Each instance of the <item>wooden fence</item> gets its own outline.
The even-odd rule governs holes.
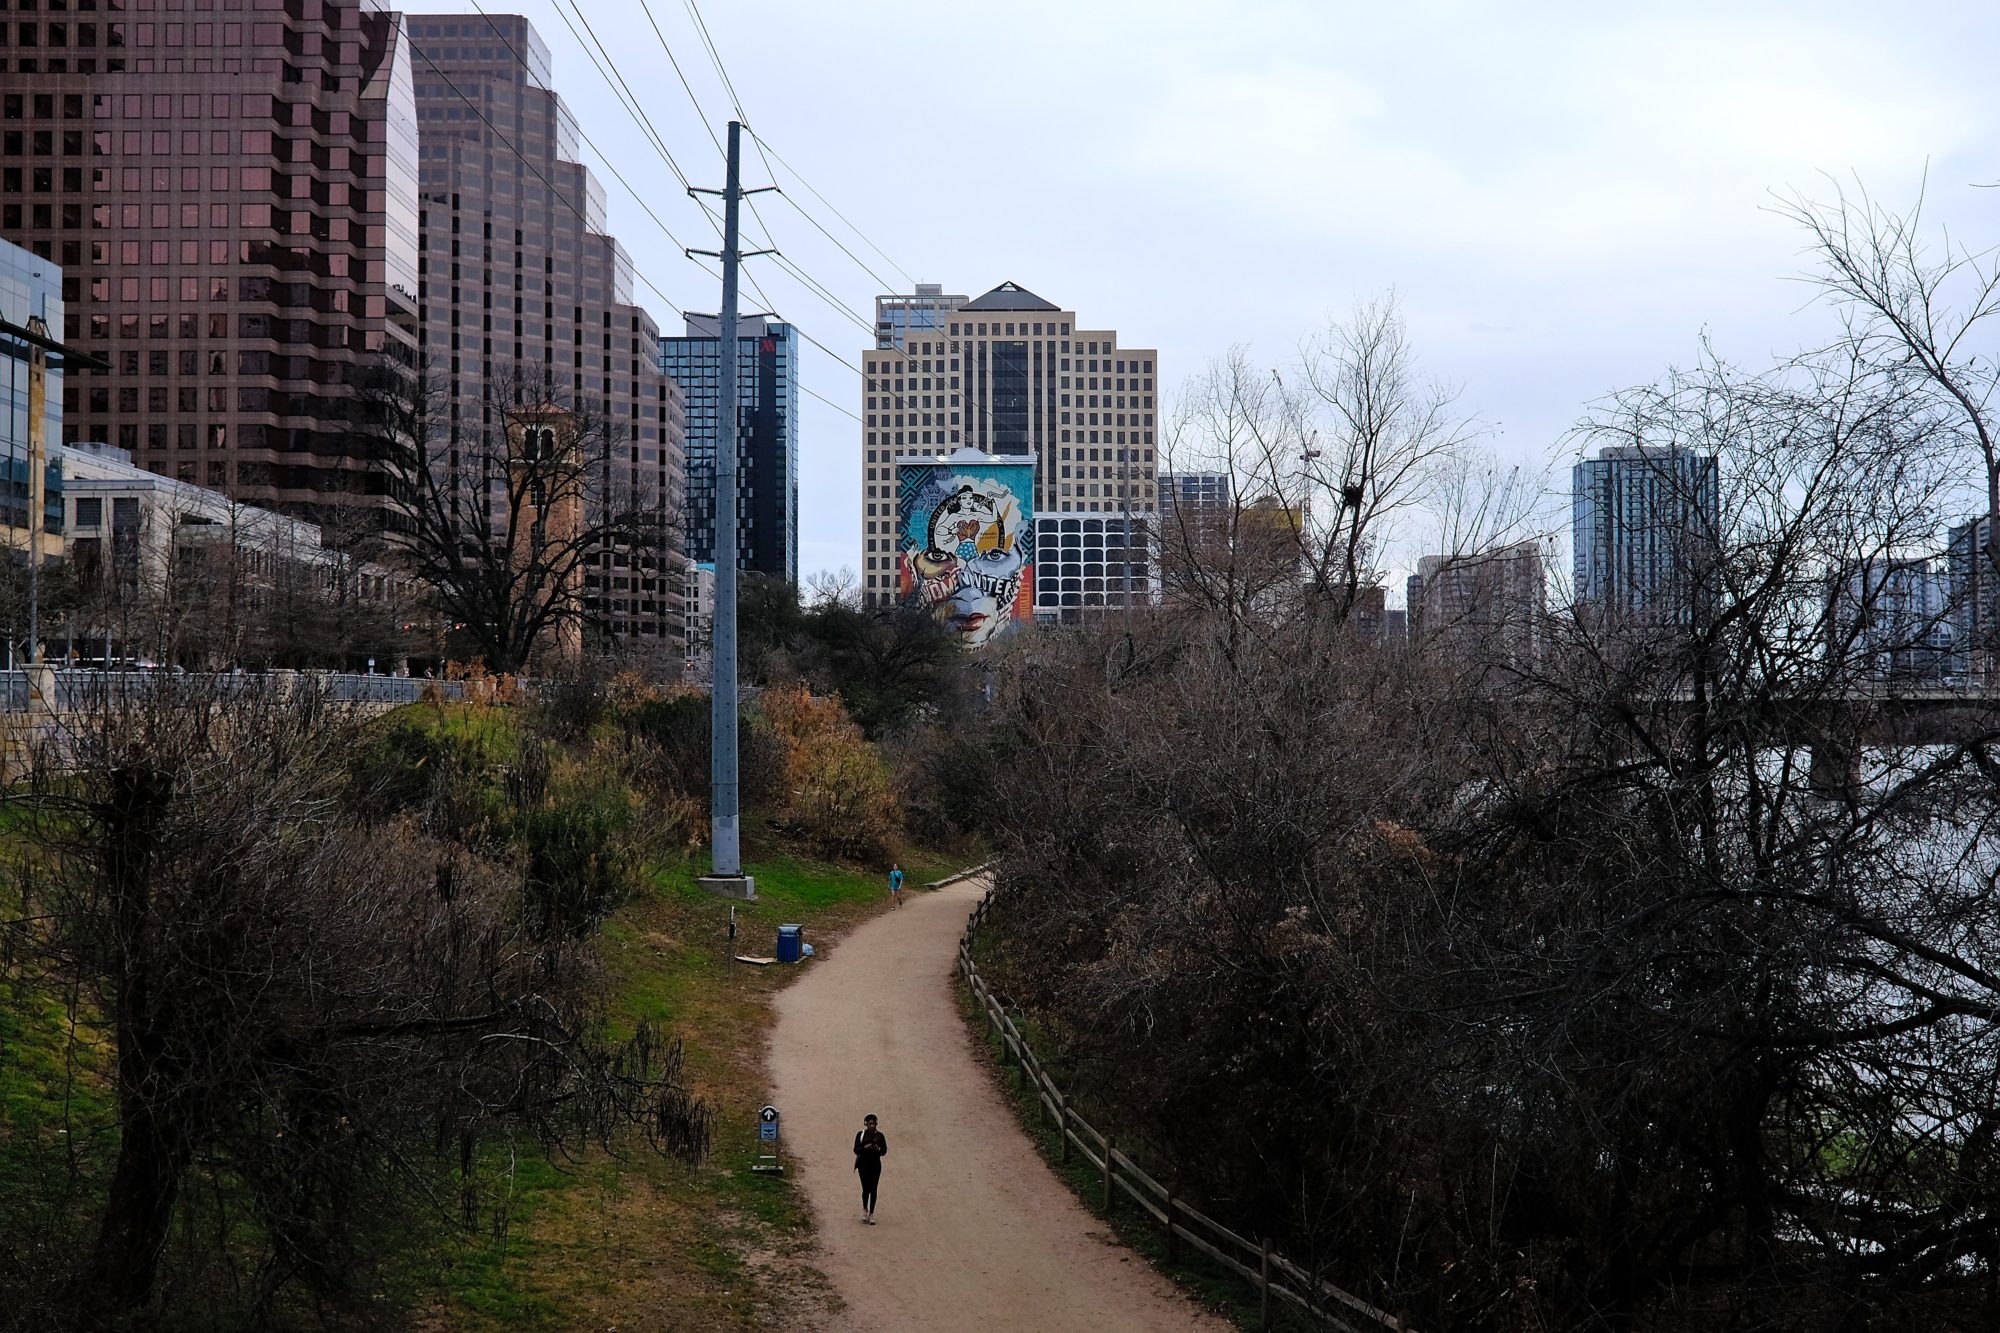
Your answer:
[[[1186,1246],[1195,1249],[1253,1285],[1257,1289],[1263,1327],[1270,1327],[1275,1299],[1292,1305],[1320,1325],[1349,1333],[1387,1329],[1416,1333],[1402,1321],[1349,1292],[1321,1280],[1271,1248],[1268,1240],[1252,1241],[1190,1207],[1118,1148],[1116,1136],[1099,1131],[1074,1110],[1031,1050],[1006,1010],[996,1001],[972,960],[973,943],[991,908],[994,893],[989,888],[971,914],[958,954],[958,968],[1001,1047],[1003,1063],[1013,1063],[1018,1087],[1035,1089],[1042,1121],[1060,1127],[1059,1159],[1066,1164],[1078,1153],[1102,1175],[1102,1208],[1109,1216],[1123,1192],[1160,1226],[1170,1264],[1178,1262]]]

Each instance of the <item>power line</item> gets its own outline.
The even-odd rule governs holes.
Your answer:
[[[763,142],[747,123],[749,119],[695,0],[683,0],[739,121],[744,123],[765,164],[767,173],[773,175]],[[873,324],[857,314],[826,285],[806,272],[802,266],[778,253],[775,261],[811,294],[834,309],[872,338],[876,334]],[[648,0],[640,1],[659,44],[667,55],[700,119],[707,126],[708,118],[650,8]],[[801,325],[793,320],[792,325],[803,339],[861,378],[864,392],[882,392],[861,368],[815,338]],[[884,289],[891,286],[800,205],[788,197],[787,202]],[[901,410],[921,415],[927,424],[934,415],[942,416],[947,409],[916,408],[900,393],[890,389],[885,391]],[[774,243],[772,232],[753,203],[750,209],[769,243]],[[750,275],[751,286],[771,309],[776,307],[755,276]],[[824,197],[788,163],[786,168],[824,202]],[[997,429],[990,406],[980,402],[979,407],[990,427]],[[842,220],[880,254],[880,249],[843,216]],[[907,363],[916,359],[906,347],[893,348]],[[890,260],[890,264],[909,279],[907,272]],[[714,224],[713,210],[703,205]],[[935,425],[942,427],[947,423],[940,419]]]
[[[410,47],[445,84],[479,119],[501,144],[529,169],[554,198],[560,201],[589,229],[590,221],[569,199],[486,115],[482,108],[466,94],[422,48],[412,41]],[[667,235],[676,245],[680,244],[663,222],[643,201],[606,157],[606,165]],[[634,266],[635,276],[656,294],[678,316],[683,314],[682,309],[656,284]],[[514,51],[511,42],[506,43],[524,70],[528,68],[518,51]],[[579,129],[579,135],[603,158],[602,152]],[[481,13],[497,34],[498,28],[482,9]]]
[[[852,231],[914,287],[917,280],[854,224],[774,148],[751,129],[752,139],[762,151],[768,148],[769,154]]]
[[[641,107],[637,97],[590,24],[576,0],[571,0],[571,7],[590,39],[604,56],[605,65],[597,65],[597,59],[564,12],[561,0],[555,0],[554,7],[593,63],[644,133],[648,135],[656,149],[684,188],[691,183],[665,144],[664,139]]]
[[[495,139],[535,176],[537,180],[581,222],[588,228],[591,222],[485,113],[427,53],[412,40],[410,48],[464,105],[470,108]],[[579,136],[600,158],[620,183],[676,247],[681,244],[664,222],[596,144],[578,126]],[[846,359],[794,322],[792,326],[804,340],[862,379],[865,393],[869,389],[868,378],[861,368]],[[685,318],[685,311],[667,295],[661,287],[635,266],[634,275],[678,316]],[[523,70],[529,69],[526,61],[484,10],[480,9],[481,15],[509,49],[510,53]],[[801,384],[802,391],[860,424],[862,417]],[[930,410],[911,407],[902,395],[891,390],[889,394],[903,409],[930,414]],[[753,279],[753,286],[770,305],[769,299]],[[852,315],[836,302],[836,307]]]
[[[862,424],[862,419],[859,415],[819,393],[807,387],[802,383],[798,386],[802,392],[816,399],[822,403],[846,416],[858,424]]]
[[[473,100],[467,96],[431,57],[412,41],[411,47],[463,103],[472,109],[481,121],[506,148],[558,199],[588,228],[589,220],[491,120]],[[796,321],[789,321],[802,339],[854,374],[863,381],[863,392],[879,392],[894,400],[898,409],[923,416],[926,420],[943,413],[944,409],[919,408],[910,403],[902,393],[870,382],[866,372],[814,336]],[[599,158],[605,166],[672,243],[686,255],[687,248],[671,231],[657,213],[617,167],[611,158],[578,126],[578,135]],[[834,308],[865,331],[872,334],[873,327],[862,319],[801,267],[778,256],[781,265],[811,293]],[[665,149],[664,144],[657,131],[645,117],[642,109],[636,110],[621,97],[620,101],[653,143],[654,147],[682,180],[686,179]],[[473,0],[474,7],[507,48],[514,61],[525,71],[533,72],[525,58],[490,15],[479,5],[478,0]],[[605,62],[611,66],[611,74],[592,56],[592,62],[613,92],[617,94],[617,84],[624,84],[623,75],[616,71],[616,65],[600,42],[599,49],[604,51]],[[635,276],[659,297],[678,316],[685,318],[685,310],[670,298],[659,285],[634,266]],[[753,275],[750,284],[768,307],[775,308],[776,304]],[[678,73],[680,68],[656,23],[653,23],[654,31]],[[694,103],[699,117],[707,124],[706,116],[683,74],[681,81]],[[814,398],[833,406],[858,422],[862,419],[854,413],[840,408],[818,393],[812,393]],[[719,225],[710,208],[703,203],[703,212],[713,225]],[[565,18],[566,25],[581,45],[585,39]],[[714,276],[713,272],[691,255],[687,256],[704,272]],[[915,360],[906,348],[897,348],[898,353],[907,361]],[[981,406],[988,421],[992,422],[991,409]],[[732,85],[729,90],[734,106],[736,97]],[[720,73],[719,57],[711,49],[711,56],[716,59]],[[726,87],[728,83],[726,72],[722,72]],[[742,114],[740,106],[736,106],[739,118]],[[590,52],[587,46],[585,52],[588,57]],[[580,9],[577,16],[582,17]]]
[[[641,8],[667,56],[671,65],[694,107],[700,120],[720,154],[726,158],[726,152],[701,106],[697,97],[655,18],[646,0],[640,0]]]
[[[747,124],[748,118],[744,113],[740,100],[725,68],[706,25],[694,0],[683,0],[694,23],[699,37],[703,43],[730,99],[739,121]]]

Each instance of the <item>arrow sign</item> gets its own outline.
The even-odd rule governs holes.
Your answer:
[[[779,1137],[779,1112],[775,1106],[767,1104],[759,1111],[759,1136],[761,1141],[777,1141]]]

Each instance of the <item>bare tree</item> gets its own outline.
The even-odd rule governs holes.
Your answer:
[[[2000,316],[2000,249],[1969,247],[1926,219],[1927,188],[1905,212],[1880,204],[1858,183],[1852,193],[1831,179],[1833,197],[1822,202],[1797,192],[1781,200],[1775,211],[1803,228],[1818,269],[1804,278],[1843,319],[1842,349],[1857,363],[1926,400],[1957,451],[1982,470],[1985,523],[1975,623],[1985,632],[1977,647],[1989,672],[1994,664],[1993,584],[2000,583],[2000,414],[2000,354],[1995,351],[1991,330]]]
[[[477,421],[451,416],[443,387],[397,366],[380,367],[362,392],[384,449],[410,565],[436,592],[441,613],[495,672],[518,672],[539,653],[578,652],[586,625],[598,620],[587,584],[594,574],[608,586],[612,568],[638,570],[646,577],[673,577],[678,498],[636,481],[624,425],[603,403],[572,391],[570,377],[547,363],[507,367],[483,379]]]
[[[1320,638],[1343,631],[1371,602],[1379,606],[1392,548],[1430,514],[1457,527],[1453,537],[1496,543],[1525,521],[1533,506],[1528,485],[1503,480],[1481,490],[1476,422],[1457,410],[1454,391],[1423,376],[1392,296],[1358,305],[1351,317],[1304,343],[1293,365],[1260,371],[1240,347],[1186,387],[1177,405],[1162,451],[1167,468],[1218,471],[1230,479],[1230,502],[1220,509],[1170,504],[1162,523],[1162,564],[1169,601],[1222,610],[1226,660],[1239,661],[1246,643],[1282,621],[1315,625]]]
[[[1422,374],[1393,295],[1358,305],[1348,322],[1335,324],[1303,349],[1301,362],[1305,391],[1299,406],[1310,413],[1310,444],[1302,470],[1307,493],[1331,512],[1317,529],[1313,565],[1314,584],[1350,609],[1363,588],[1380,582],[1380,562],[1396,525],[1431,498],[1442,471],[1459,462],[1477,435],[1476,423],[1458,411],[1455,390]]]
[[[368,1269],[412,1209],[477,1219],[483,1143],[528,1134],[552,1145],[606,1139],[617,1124],[638,1123],[662,1150],[697,1161],[706,1149],[707,1110],[678,1079],[678,1058],[649,1027],[620,1047],[601,1043],[602,1011],[588,953],[568,937],[537,937],[523,928],[521,871],[426,834],[406,819],[371,826],[354,818],[343,784],[356,735],[349,721],[311,692],[231,691],[226,697],[168,676],[145,696],[115,700],[66,740],[65,765],[45,764],[17,804],[38,856],[14,869],[8,968],[32,980],[73,979],[94,994],[115,1059],[116,1153],[96,1228],[61,1306],[82,1327],[107,1327],[148,1306],[166,1264],[202,1285],[245,1290],[247,1323],[279,1324],[297,1288],[337,1310],[369,1298]]]
[[[1883,690],[1872,669],[1882,645],[1855,633],[1828,584],[1857,560],[1924,546],[1954,482],[1953,435],[1919,392],[1854,356],[1825,354],[1752,374],[1713,360],[1613,397],[1586,424],[1603,439],[1721,456],[1719,503],[1671,470],[1661,477],[1707,523],[1689,572],[1704,590],[1703,614],[1652,626],[1559,617],[1553,643],[1512,665],[1506,691],[1480,688],[1477,660],[1384,654],[1318,631],[1302,611],[1232,638],[1223,605],[1186,608],[1135,655],[1172,669],[1105,671],[1106,644],[1068,635],[1009,656],[986,764],[1008,771],[1010,800],[986,830],[1004,850],[995,957],[1009,991],[1060,1039],[1068,1086],[1192,1201],[1260,1230],[1421,1327],[1667,1329],[1990,1326],[2000,1293],[2000,945],[1991,868],[2000,850],[2000,714],[1978,701],[1937,707]]]

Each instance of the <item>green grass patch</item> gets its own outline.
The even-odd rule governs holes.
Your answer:
[[[565,1326],[559,1305],[534,1282],[527,1249],[534,1220],[548,1200],[571,1187],[574,1181],[532,1145],[511,1158],[498,1148],[485,1152],[483,1187],[504,1197],[494,1205],[490,1218],[477,1232],[454,1230],[445,1244],[442,1259],[444,1277],[453,1303],[477,1320],[512,1329],[551,1329]]]
[[[708,868],[705,856],[650,866],[643,887],[606,921],[600,940],[614,1038],[648,1019],[685,1041],[688,1076],[716,1108],[714,1149],[709,1163],[694,1173],[656,1157],[638,1143],[621,1144],[618,1156],[592,1155],[565,1174],[530,1182],[517,1197],[516,1221],[506,1242],[458,1252],[446,1276],[445,1307],[454,1329],[542,1328],[552,1308],[565,1312],[562,1326],[629,1325],[636,1309],[646,1311],[642,1326],[695,1330],[752,1330],[781,1322],[784,1307],[824,1291],[824,1279],[808,1267],[812,1236],[810,1212],[794,1181],[751,1171],[758,1152],[756,1110],[770,1094],[764,1061],[774,993],[801,974],[798,968],[734,964],[732,953],[772,956],[778,924],[801,923],[807,940],[822,943],[886,907],[886,866],[861,868],[814,859],[787,846],[760,820],[746,820],[746,871],[756,877],[758,902],[734,904],[739,931],[733,950],[727,933],[731,903],[704,892],[695,881]],[[900,858],[912,886],[955,872],[963,863],[917,850]]]

